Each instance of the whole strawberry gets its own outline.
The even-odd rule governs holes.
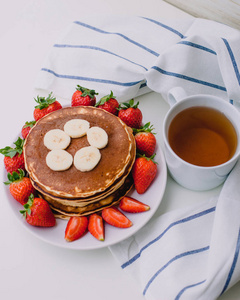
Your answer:
[[[132,174],[136,190],[139,194],[143,194],[148,188],[151,184],[155,177],[157,173],[157,163],[153,160],[155,155],[149,158],[143,155],[136,158],[132,170]]]
[[[48,202],[41,198],[33,198],[35,197],[32,193],[29,197],[28,202],[24,205],[24,209],[19,212],[22,213],[26,220],[30,225],[44,227],[51,227],[55,225],[56,223],[55,217],[48,203]]]
[[[142,113],[140,109],[138,108],[139,102],[136,102],[138,103],[134,105],[134,99],[132,99],[128,102],[130,103],[122,103],[119,110],[118,117],[130,127],[134,128],[138,128],[137,129],[141,127],[142,119]]]
[[[95,106],[96,102],[96,96],[94,96],[99,94],[94,91],[96,90],[91,90],[87,88],[77,85],[76,90],[72,95],[71,106]]]
[[[155,152],[156,142],[155,133],[152,132],[153,129],[151,124],[150,126],[150,121],[143,126],[139,128],[141,129],[135,129],[134,127],[133,131],[135,135],[135,137],[137,152],[141,154],[145,154],[148,157],[152,156]]]
[[[110,94],[103,97],[100,100],[95,106],[105,110],[115,115],[118,115],[118,112],[119,102],[117,101],[115,96],[113,96],[113,93],[112,90]]]
[[[4,155],[4,161],[5,169],[6,169],[8,173],[12,173],[14,171],[18,171],[18,169],[22,169],[25,170],[24,158],[23,153],[23,148],[24,140],[19,137],[17,141],[13,144],[17,147],[13,148],[9,146],[8,146],[4,148],[0,149],[0,153]]]
[[[22,128],[21,132],[23,139],[27,139],[26,138],[29,133],[29,132],[34,125],[35,125],[36,121],[32,121],[28,122],[28,120]]]
[[[47,98],[45,97],[41,97],[37,96],[37,99],[33,99],[39,104],[35,107],[33,114],[35,121],[37,121],[43,117],[51,112],[58,110],[62,108],[62,106],[57,100],[56,102],[56,98],[52,97],[52,93],[50,93]]]
[[[23,205],[27,203],[30,195],[35,193],[35,190],[29,178],[25,176],[25,172],[21,169],[19,169],[18,172],[8,173],[8,181],[4,182],[4,184],[9,185],[9,190],[14,199],[16,200]]]

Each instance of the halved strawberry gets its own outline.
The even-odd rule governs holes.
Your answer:
[[[133,213],[138,213],[148,211],[150,208],[151,207],[133,198],[128,196],[124,196],[121,200],[119,206],[120,209],[126,212]]]
[[[70,218],[67,224],[65,232],[65,240],[69,242],[75,241],[76,240],[80,238],[85,232],[88,226],[88,218],[84,216],[75,216]]]
[[[127,228],[132,226],[132,222],[122,213],[116,208],[114,207],[110,207],[102,210],[102,216],[105,221],[109,224],[116,227],[123,228]]]
[[[89,219],[88,228],[89,232],[97,239],[101,241],[104,241],[104,229],[103,218],[99,215],[95,213],[91,215],[90,215]]]

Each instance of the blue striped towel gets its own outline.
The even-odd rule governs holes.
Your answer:
[[[167,92],[175,86],[182,86],[188,95],[203,93],[216,95],[238,107],[240,102],[240,32],[222,24],[206,20],[191,18],[187,20],[151,19],[143,17],[115,16],[100,16],[96,19],[88,18],[73,22],[51,50],[36,80],[36,88],[54,92],[54,94],[70,100],[77,84],[94,89],[99,93],[99,97],[106,95],[111,89],[121,102],[151,91],[159,92],[167,101]],[[169,212],[151,221],[135,235],[120,243],[109,248],[119,262],[123,270],[130,272],[139,283],[142,293],[148,299],[212,300],[217,298],[240,279],[240,260],[239,256],[240,244],[240,164],[238,163],[226,181],[218,199],[214,198],[200,205]]]

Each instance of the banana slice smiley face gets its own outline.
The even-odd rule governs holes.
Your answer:
[[[108,136],[105,130],[97,126],[91,127],[90,129],[90,124],[88,121],[80,119],[73,119],[65,123],[64,127],[64,131],[59,129],[53,129],[47,132],[44,137],[44,145],[51,151],[47,154],[46,158],[46,162],[49,168],[55,171],[62,171],[66,170],[71,167],[72,163],[74,163],[74,165],[79,171],[84,172],[90,171],[96,167],[99,162],[101,158],[101,154],[99,149],[105,148],[108,143]],[[80,149],[75,153],[74,158],[68,152],[64,150],[68,147],[71,141],[71,138],[79,138],[87,134],[87,139],[90,145],[91,146],[84,147]]]

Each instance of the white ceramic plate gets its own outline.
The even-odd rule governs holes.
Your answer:
[[[117,243],[131,236],[144,226],[151,218],[159,207],[165,190],[167,178],[167,170],[164,156],[161,148],[157,146],[155,160],[158,164],[158,172],[154,180],[148,190],[144,194],[140,195],[133,189],[128,195],[150,206],[150,210],[145,212],[136,214],[124,213],[134,224],[129,228],[117,228],[105,223],[105,241],[99,241],[90,234],[89,232],[79,239],[73,242],[66,242],[64,238],[66,225],[67,225],[67,220],[56,219],[56,226],[49,228],[34,227],[28,224],[22,216],[22,214],[18,211],[22,209],[22,205],[15,200],[10,193],[7,185],[5,189],[8,202],[12,211],[22,226],[38,238],[48,243],[59,247],[78,250],[86,250],[103,248]]]

